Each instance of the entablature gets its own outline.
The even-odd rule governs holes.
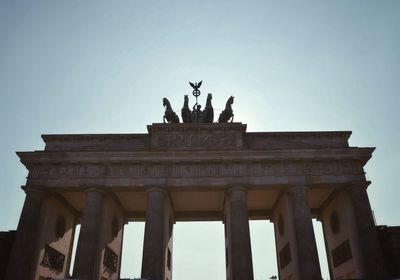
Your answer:
[[[298,180],[317,185],[342,184],[365,179],[363,167],[370,158],[374,148],[349,147],[348,142],[351,132],[343,131],[313,132],[246,132],[246,125],[241,123],[214,123],[210,124],[153,124],[148,126],[148,134],[124,134],[42,135],[46,144],[45,151],[19,152],[18,156],[29,171],[27,184],[40,185],[51,187],[84,188],[88,185],[102,185],[114,188],[140,187],[152,182],[163,186],[176,187],[224,187],[230,184],[243,184],[257,188],[264,187],[284,186]]]

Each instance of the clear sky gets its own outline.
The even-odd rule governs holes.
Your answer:
[[[19,187],[25,183],[26,170],[17,158],[15,151],[41,150],[44,146],[40,134],[48,133],[144,133],[148,123],[161,122],[163,113],[162,98],[167,96],[177,112],[183,104],[183,95],[192,93],[187,81],[204,81],[202,90],[213,93],[213,106],[221,109],[230,95],[235,95],[234,111],[236,120],[248,124],[248,131],[353,130],[350,145],[378,147],[366,167],[367,177],[372,182],[368,192],[378,224],[400,225],[399,207],[400,127],[399,121],[400,89],[400,1],[266,1],[108,1],[58,0],[40,1],[0,0],[0,155],[1,163],[0,230],[16,229],[25,194]],[[174,259],[174,280],[224,279],[223,227],[221,223],[178,223],[175,228]],[[251,229],[256,280],[265,280],[276,272],[272,225],[267,221],[251,223]],[[128,224],[124,250],[123,276],[139,276],[143,224]],[[205,103],[205,94],[200,97],[201,104]]]

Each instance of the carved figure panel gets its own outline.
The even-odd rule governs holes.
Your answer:
[[[104,254],[103,265],[115,273],[117,272],[118,262],[118,255],[108,247],[106,245],[104,252]]]
[[[54,271],[58,273],[61,273],[63,269],[65,257],[65,255],[48,245],[46,245],[41,265],[49,268]]]
[[[172,148],[180,150],[185,149],[196,149],[200,148],[215,149],[228,149],[237,148],[237,134],[234,132],[227,132],[225,133],[217,133],[213,134],[207,133],[160,133],[156,135],[153,143],[153,147],[160,148]]]

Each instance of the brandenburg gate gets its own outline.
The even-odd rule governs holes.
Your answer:
[[[369,185],[363,167],[370,158],[374,148],[349,147],[350,132],[246,132],[246,124],[232,123],[157,123],[147,126],[148,134],[42,135],[46,147],[42,151],[18,152],[18,156],[29,171],[24,189],[26,196],[11,255],[6,280],[25,279],[67,278],[69,274],[74,231],[77,224],[81,225],[72,277],[76,279],[118,279],[121,266],[121,253],[124,225],[129,221],[145,221],[145,227],[141,274],[143,279],[172,280],[173,226],[178,221],[220,221],[225,225],[226,275],[228,280],[253,280],[249,219],[266,219],[274,223],[279,279],[321,279],[321,275],[311,218],[318,218],[322,223],[331,278],[376,278],[384,274],[382,254],[366,190]]]
[[[214,123],[214,112],[211,103],[212,95],[208,94],[204,111],[197,102],[202,82],[191,84],[196,101],[191,111],[186,95],[181,113],[183,123],[180,123],[167,98],[162,99],[165,109],[164,122],[147,126],[148,134],[110,134],[42,135],[45,145],[44,150],[17,153],[29,172],[24,189],[26,197],[10,255],[6,280],[36,280],[68,278],[76,225],[81,224],[77,245],[72,278],[90,280],[119,279],[124,225],[129,221],[145,221],[141,278],[155,280],[172,280],[173,227],[177,221],[221,221],[225,226],[226,280],[253,280],[253,272],[249,220],[254,219],[270,220],[274,225],[279,280],[297,279],[312,280],[321,279],[321,275],[312,221],[315,217],[322,222],[330,275],[332,279],[375,278],[385,276],[385,264],[367,193],[368,182],[365,177],[364,166],[375,148],[350,147],[348,142],[351,132],[342,131],[328,132],[246,132],[246,125],[239,122],[233,122],[233,97],[228,98],[225,109],[219,116],[218,123]]]

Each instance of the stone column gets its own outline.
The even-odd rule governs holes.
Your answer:
[[[247,189],[240,187],[235,187],[228,190],[225,207],[226,215],[225,228],[226,232],[227,258],[227,276],[228,280],[253,280],[253,270],[251,248],[250,234],[248,217],[247,200]]]
[[[364,267],[365,278],[378,278],[386,276],[386,272],[380,243],[376,229],[370,204],[366,189],[367,184],[366,182],[361,184],[355,184],[348,189],[349,194],[353,208],[357,231],[358,233],[358,239]]]
[[[103,206],[103,202],[105,193],[98,189],[93,188],[86,190],[86,201],[84,209],[76,253],[73,276],[74,278],[91,280],[98,278],[99,272],[100,251],[98,247],[101,225],[101,221]]]
[[[167,194],[165,190],[158,188],[152,188],[147,190],[147,197],[146,220],[144,237],[142,265],[141,277],[146,279],[159,280],[165,280],[168,268],[166,258],[170,257],[171,253],[168,249],[168,240],[169,232],[168,228],[169,208]]]
[[[5,279],[10,280],[18,280],[33,279],[38,256],[37,248],[37,242],[39,238],[40,230],[40,218],[42,205],[47,193],[37,189],[26,188],[26,195],[24,204],[17,229],[17,231],[10,257],[7,273]]]
[[[303,186],[298,186],[289,188],[290,200],[292,205],[294,228],[296,241],[298,266],[300,275],[299,279],[322,279],[321,274],[314,232],[312,222],[311,212],[308,204],[307,187]]]

